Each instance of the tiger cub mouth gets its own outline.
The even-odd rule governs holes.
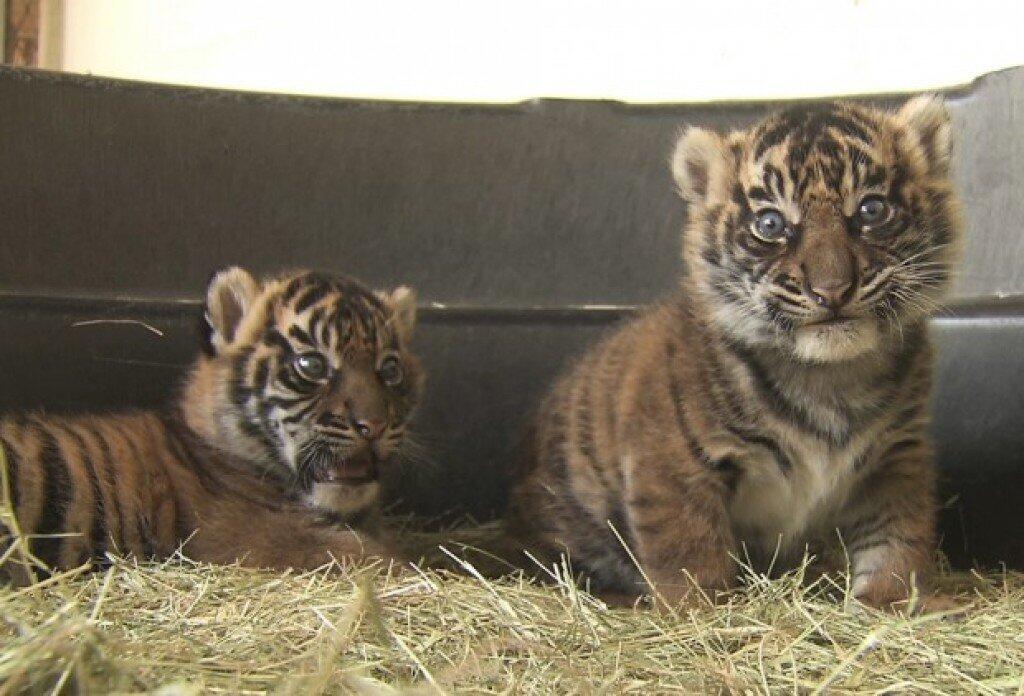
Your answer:
[[[320,459],[312,468],[312,480],[317,484],[358,485],[374,482],[379,478],[379,462],[376,456],[369,452],[365,452],[345,457],[334,455]]]

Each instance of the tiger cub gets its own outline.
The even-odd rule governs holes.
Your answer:
[[[405,426],[421,394],[423,377],[417,361],[408,349],[415,318],[415,296],[407,287],[376,295],[352,279],[303,272],[258,282],[247,271],[233,266],[216,274],[208,287],[204,314],[205,349],[194,363],[177,398],[166,411],[97,416],[11,415],[0,420],[0,441],[7,463],[5,500],[13,503],[14,519],[4,518],[8,532],[20,531],[22,541],[9,545],[5,570],[17,582],[25,582],[39,562],[49,568],[67,568],[104,557],[107,551],[146,557],[165,557],[183,545],[184,554],[199,561],[234,562],[265,568],[314,568],[334,559],[390,555],[383,541],[367,526],[377,507],[379,474],[402,443]]]
[[[650,591],[671,603],[684,599],[693,586],[722,589],[736,581],[738,558],[764,570],[795,563],[806,550],[841,539],[850,560],[855,596],[878,607],[907,599],[910,586],[927,575],[936,545],[936,474],[927,430],[932,361],[926,318],[948,286],[962,230],[949,172],[951,137],[949,117],[940,99],[923,95],[891,113],[846,103],[796,108],[769,118],[748,130],[721,135],[692,126],[680,138],[670,164],[689,215],[682,242],[685,271],[679,291],[593,348],[551,389],[535,420],[529,454],[514,479],[509,518],[516,537],[551,560],[564,552],[597,590],[633,595]]]

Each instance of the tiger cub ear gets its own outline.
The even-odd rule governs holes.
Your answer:
[[[896,121],[916,136],[925,160],[926,170],[931,174],[942,176],[948,173],[952,147],[952,132],[950,115],[941,97],[933,94],[925,94],[910,99],[899,109],[895,116]]]
[[[403,342],[407,342],[411,339],[416,320],[417,306],[417,298],[416,293],[413,289],[406,286],[399,286],[390,292],[378,290],[377,295],[390,311],[391,315],[390,321],[395,327]]]
[[[727,173],[728,160],[725,143],[722,137],[715,132],[690,125],[683,133],[677,143],[670,162],[672,172],[682,198],[690,203],[704,202],[715,191]]]
[[[207,340],[208,348],[215,354],[219,354],[231,343],[244,316],[248,312],[260,291],[259,285],[249,272],[239,267],[229,267],[216,273],[208,285],[204,315],[209,330]]]

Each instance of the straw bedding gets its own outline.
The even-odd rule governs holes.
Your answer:
[[[1024,576],[1014,572],[944,575],[943,587],[968,607],[966,612],[908,618],[866,610],[847,598],[843,576],[805,582],[801,570],[776,580],[749,575],[744,586],[711,606],[677,612],[608,608],[553,571],[553,582],[543,586],[515,576],[495,583],[468,575],[369,566],[334,566],[310,573],[275,574],[234,567],[208,566],[178,558],[159,564],[116,559],[108,569],[98,572],[72,571],[23,589],[0,588],[0,693],[94,693],[151,691],[159,693],[627,693],[947,693],[1024,694]]]

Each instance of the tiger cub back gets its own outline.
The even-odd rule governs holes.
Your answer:
[[[206,340],[178,395],[164,411],[88,416],[13,415],[0,418],[0,447],[5,465],[1,530],[7,538],[6,572],[21,583],[48,569],[73,567],[114,553],[163,558],[180,548],[195,560],[244,563],[261,567],[315,567],[332,560],[390,553],[372,523],[378,506],[380,475],[399,455],[408,421],[420,397],[423,376],[409,345],[415,314],[415,295],[405,287],[390,293],[373,293],[352,279],[302,272],[258,282],[244,270],[232,267],[216,275],[208,288],[204,319]]]
[[[761,571],[799,561],[807,547],[829,546],[841,536],[852,561],[855,595],[880,606],[907,598],[910,586],[927,575],[935,548],[935,475],[927,429],[932,360],[926,318],[947,288],[962,228],[949,177],[950,127],[947,113],[938,99],[921,96],[892,113],[845,103],[797,108],[725,136],[693,127],[682,135],[672,160],[673,172],[689,213],[682,246],[686,270],[679,291],[595,347],[557,383],[537,413],[531,454],[512,487],[510,518],[515,536],[549,560],[565,553],[598,590],[634,595],[652,591],[669,602],[681,601],[694,587],[726,587],[737,580],[737,559],[748,559]]]

